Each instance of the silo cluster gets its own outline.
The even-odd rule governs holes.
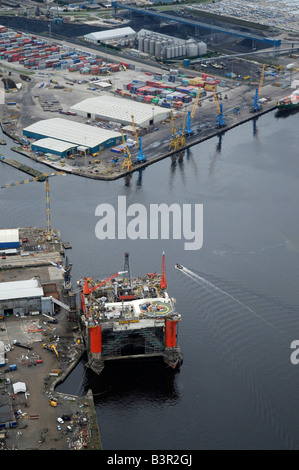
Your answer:
[[[207,46],[204,42],[193,39],[184,40],[182,39],[164,35],[146,30],[141,30],[138,34],[138,50],[148,54],[157,58],[157,60],[165,60],[181,57],[195,57],[203,55],[207,52]]]

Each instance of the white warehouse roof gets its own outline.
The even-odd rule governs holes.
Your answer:
[[[120,133],[76,122],[61,118],[51,118],[53,119],[41,120],[23,129],[23,132],[28,132],[54,138],[65,142],[72,143],[89,147],[95,147],[111,139],[118,138],[122,138]]]
[[[71,110],[84,115],[90,114],[93,116],[108,120],[119,122],[125,125],[130,125],[132,122],[132,114],[134,117],[134,121],[137,126],[146,127],[153,118],[155,122],[159,122],[169,115],[169,111],[166,108],[158,107],[148,104],[126,99],[127,98],[120,98],[108,95],[103,95],[99,97],[88,98],[71,107]]]
[[[134,35],[137,33],[130,27],[125,27],[121,28],[117,28],[115,29],[96,32],[90,33],[84,36],[85,39],[91,41],[95,41],[95,42],[108,40],[121,38],[132,35]]]
[[[0,243],[6,243],[19,242],[19,229],[1,229],[0,232]]]
[[[31,279],[22,281],[0,282],[0,301],[29,298],[32,297],[42,297],[44,294],[43,289],[40,285],[39,279],[33,278]]]
[[[37,140],[34,144],[36,145],[47,149],[51,151],[63,152],[76,147],[77,146],[73,143],[63,141],[51,138],[44,138]]]

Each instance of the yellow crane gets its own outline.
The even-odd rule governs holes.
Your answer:
[[[178,150],[179,146],[179,137],[176,130],[174,120],[174,116],[172,110],[171,113],[171,133],[172,137],[169,145],[169,149],[171,149]]]
[[[47,223],[46,221],[47,233],[47,239],[50,240],[52,239],[52,234],[50,216],[50,190],[48,178],[54,176],[60,175],[64,175],[67,173],[63,172],[55,172],[53,173],[44,173],[40,175],[33,178],[29,178],[24,180],[12,183],[10,183],[0,187],[0,189],[5,189],[10,187],[28,183],[33,182],[41,182],[45,181],[46,183],[46,217]]]
[[[263,64],[261,74],[259,85],[255,93],[255,99],[253,107],[251,111],[254,112],[255,112],[260,110],[262,106],[258,103],[258,98],[261,93],[261,90],[264,78],[264,71],[266,66],[267,65]]]
[[[219,103],[216,91],[216,87],[214,85],[213,90],[214,99],[217,107],[217,123],[219,128],[225,126],[225,121],[223,115],[223,109],[222,102],[220,105]]]
[[[198,87],[195,100],[192,108],[191,112],[189,111],[186,117],[186,123],[185,127],[184,134],[189,135],[193,134],[193,129],[191,129],[191,119],[193,119],[198,105],[200,93],[200,88]]]
[[[264,78],[264,73],[266,65],[267,64],[263,64],[261,74],[258,90],[258,95],[262,94],[261,93],[261,90]]]
[[[187,116],[188,116],[186,110],[183,117],[183,123],[182,130],[178,137],[178,141],[180,149],[186,145],[185,130],[186,132]]]
[[[122,167],[123,171],[125,169],[130,170],[133,168],[130,151],[129,150],[127,146],[123,131],[121,129],[122,138],[125,151],[126,155],[126,156],[123,163]]]
[[[142,145],[142,141],[140,137],[138,137],[137,131],[134,119],[134,115],[131,116],[132,120],[132,123],[134,131],[134,133],[138,148],[139,152],[138,157],[135,159],[139,162],[143,162],[147,159],[146,158],[143,154]]]

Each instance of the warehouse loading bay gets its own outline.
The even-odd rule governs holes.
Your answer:
[[[285,88],[282,83],[287,80],[285,66],[292,61],[296,65],[292,70],[292,80],[296,79],[298,67],[298,59],[286,56],[275,59],[276,65],[268,66],[263,69],[263,58],[265,64],[273,62],[271,56],[259,57],[258,61],[250,56],[221,60],[220,67],[203,62],[196,65],[196,71],[192,68],[182,68],[182,61],[167,65],[151,61],[147,64],[141,63],[134,59],[130,60],[130,67],[121,67],[118,71],[96,76],[62,70],[27,70],[17,63],[1,60],[2,76],[18,86],[5,92],[5,104],[1,105],[3,118],[2,125],[5,132],[14,137],[22,144],[16,149],[33,159],[38,160],[53,168],[93,178],[116,178],[152,162],[169,153],[174,130],[179,133],[187,119],[187,113],[193,111],[195,96],[189,103],[183,103],[180,108],[174,107],[166,109],[167,113],[162,121],[155,118],[155,110],[160,107],[151,105],[153,119],[145,126],[134,128],[133,122],[125,127],[115,120],[80,115],[70,110],[78,103],[91,97],[112,96],[125,101],[129,109],[132,99],[122,96],[127,90],[128,84],[137,80],[146,82],[153,79],[157,74],[168,75],[168,81],[173,73],[180,81],[182,76],[190,79],[201,76],[205,73],[211,76],[211,80],[217,80],[217,96],[212,90],[208,90],[198,99],[191,125],[192,131],[185,141],[187,145],[215,134],[220,129],[216,121],[220,103],[223,107],[223,117],[225,121],[222,131],[252,117],[251,112],[257,88],[263,74],[263,82],[259,98],[263,100],[263,112],[273,108],[277,99],[291,93],[289,82]],[[123,167],[127,155],[125,151],[117,155],[107,148],[93,154],[89,152],[88,144],[81,146],[79,152],[73,150],[58,158],[53,158],[49,151],[34,152],[31,147],[35,139],[24,137],[23,129],[39,121],[58,117],[73,122],[117,132],[121,144],[121,134],[122,130],[128,140],[136,144],[130,146],[131,168]],[[95,52],[106,63],[120,63],[122,57]],[[137,134],[141,139],[143,153],[146,159],[146,163],[138,161],[139,152]],[[75,46],[65,41],[54,41],[64,48]],[[94,49],[80,46],[80,52],[95,53]],[[229,73],[232,77],[224,77]],[[1,153],[5,155],[4,147]]]

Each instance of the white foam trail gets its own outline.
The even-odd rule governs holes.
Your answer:
[[[209,281],[198,275],[189,269],[185,267],[182,267],[184,268],[179,270],[185,273],[187,276],[199,284],[204,285],[202,286],[208,290],[208,287],[209,288],[217,292],[219,292],[229,297],[243,307],[249,311],[258,318],[271,327],[280,333],[284,334],[284,332],[262,317],[249,307],[247,306],[230,294],[224,291],[218,287],[213,284]]]

